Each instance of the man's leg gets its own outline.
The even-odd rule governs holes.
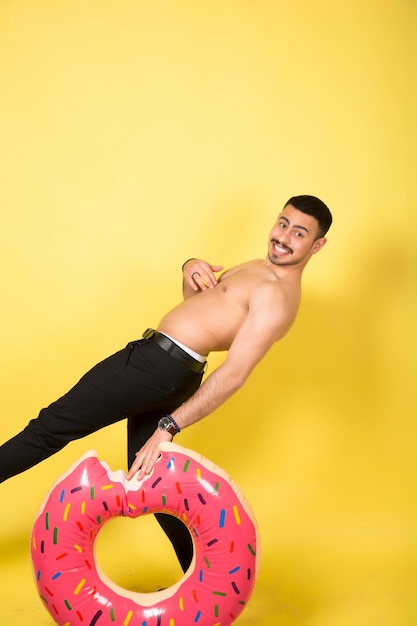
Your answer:
[[[184,573],[189,567],[193,557],[193,543],[190,532],[183,522],[170,514],[158,513],[154,516],[171,542]],[[162,414],[160,410],[128,419],[128,462],[130,467],[135,458],[135,454],[144,444],[157,427],[158,420],[168,411]]]
[[[118,406],[116,388],[125,369],[128,353],[125,349],[108,358],[94,367],[64,396],[40,411],[38,418],[31,420],[25,429],[0,447],[0,482],[5,480],[28,469],[57,452],[71,441],[84,436],[125,416],[124,407]]]

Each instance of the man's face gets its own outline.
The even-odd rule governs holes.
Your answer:
[[[304,264],[307,262],[311,255],[316,253],[325,244],[326,240],[324,237],[317,239],[318,231],[318,222],[314,217],[306,214],[296,209],[291,205],[287,205],[279,215],[276,223],[271,231],[269,239],[268,256],[270,262],[278,266],[284,266]]]

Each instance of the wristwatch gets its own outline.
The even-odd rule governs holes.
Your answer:
[[[180,432],[180,429],[173,418],[169,415],[166,415],[160,419],[158,423],[158,427],[159,429],[167,432],[173,436]]]

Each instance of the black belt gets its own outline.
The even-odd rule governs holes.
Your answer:
[[[147,329],[143,334],[144,339],[153,341],[169,354],[175,359],[181,362],[191,370],[196,373],[203,373],[206,367],[206,362],[200,362],[187,353],[168,337],[152,329]]]

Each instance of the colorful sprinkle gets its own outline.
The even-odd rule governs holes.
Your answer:
[[[206,503],[206,501],[201,493],[198,493],[198,498],[203,505],[207,504]]]
[[[151,488],[154,489],[159,483],[162,479],[162,477],[160,476],[151,484]]]
[[[82,490],[82,486],[78,486],[73,488],[72,488],[70,492],[72,494],[78,492]]]
[[[103,612],[102,610],[98,610],[96,614],[94,616],[90,623],[90,626],[95,626],[95,625],[101,616]]]
[[[63,516],[63,520],[65,523],[68,519],[69,511],[71,507],[71,503],[68,503],[65,508]]]
[[[129,623],[133,615],[133,610],[129,611],[123,623],[123,626],[127,626]]]
[[[81,514],[84,515],[86,511],[86,502],[84,501],[82,501],[81,506]]]
[[[68,600],[64,600],[64,602],[66,606],[69,609],[67,610],[72,610],[72,607]]]
[[[59,571],[57,572],[52,576],[52,580],[55,580],[63,574],[61,573],[63,572]]]
[[[62,489],[60,496],[59,502],[62,503],[64,499],[65,495],[65,489]]]
[[[107,484],[109,485],[105,485],[100,488],[104,491],[105,490],[107,490],[111,489],[115,486],[112,484]]]
[[[233,581],[231,584],[236,594],[240,594],[240,591],[237,586],[235,582]]]
[[[95,490],[94,486],[91,486],[90,491],[90,499],[93,500],[94,500],[95,496]]]
[[[210,547],[215,544],[218,540],[219,539],[215,538],[213,539],[207,543],[207,546]]]
[[[54,528],[53,542],[56,546],[58,542],[58,527],[54,527]]]
[[[256,552],[255,551],[249,543],[247,546],[251,554],[254,556],[256,555]]]
[[[86,583],[86,579],[84,577],[79,583],[75,589],[74,591],[74,595],[78,595],[85,584]]]
[[[180,611],[184,611],[184,600],[182,596],[180,596],[179,599],[179,607]]]
[[[241,520],[239,515],[239,511],[238,510],[237,505],[233,505],[233,509],[235,520],[238,526],[239,525],[241,524]]]
[[[185,463],[183,468],[183,472],[187,472],[189,468],[190,462],[190,461],[188,458]]]
[[[220,519],[219,524],[220,528],[223,528],[225,524],[226,509],[222,509],[220,513]]]
[[[202,613],[200,612],[202,611],[198,611],[194,620],[195,624],[196,623],[198,622],[200,618]]]

